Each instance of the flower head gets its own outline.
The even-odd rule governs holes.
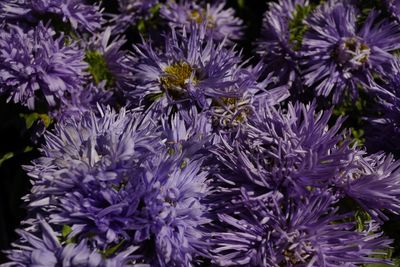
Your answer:
[[[257,81],[264,65],[260,64],[253,68],[246,68],[241,65],[241,56],[232,49],[224,48],[222,43],[216,45],[211,38],[205,36],[205,30],[204,25],[199,27],[192,25],[190,35],[186,33],[182,35],[173,31],[171,35],[167,36],[164,51],[155,50],[148,42],[136,48],[136,57],[132,59],[134,76],[136,84],[134,90],[126,92],[134,104],[138,102],[145,103],[151,101],[158,102],[164,107],[178,106],[179,112],[195,106],[202,110],[211,110],[216,119],[222,122],[232,121],[239,116],[244,117],[247,109],[253,100],[252,98],[257,95],[275,104],[287,96],[287,90],[283,88],[275,88],[277,90],[265,91],[267,81]],[[229,118],[221,118],[225,115],[229,113]]]
[[[76,44],[65,45],[65,37],[62,35],[56,39],[54,30],[40,23],[38,26],[26,32],[20,27],[11,25],[0,31],[0,49],[1,53],[0,58],[0,91],[8,95],[8,99],[16,103],[20,103],[34,109],[38,101],[46,101],[51,108],[63,102],[68,102],[69,97],[82,89],[84,70],[87,66],[83,59],[83,52],[77,48]]]
[[[281,83],[290,83],[295,82],[295,86],[299,84],[300,72],[298,64],[299,55],[299,51],[302,45],[302,40],[304,32],[306,28],[303,22],[313,9],[307,0],[284,0],[277,3],[269,3],[269,9],[265,14],[263,21],[263,27],[260,38],[257,42],[257,53],[261,55],[266,63],[269,71],[273,73]]]
[[[256,194],[262,194],[270,190],[276,190],[283,187],[289,195],[303,194],[310,187],[325,188],[338,176],[341,168],[346,168],[351,161],[354,152],[348,147],[348,140],[339,130],[343,119],[339,119],[333,127],[328,127],[331,111],[316,112],[316,104],[306,105],[300,103],[293,105],[289,103],[288,110],[281,110],[265,105],[256,109],[240,136],[234,141],[223,143],[215,152],[224,167],[221,171],[224,177],[230,176],[229,180],[245,183]],[[232,192],[240,189],[233,185]]]
[[[215,1],[215,3],[207,4],[197,4],[196,1],[188,1],[185,0],[181,1],[170,1],[163,5],[160,10],[161,16],[169,22],[171,27],[180,29],[189,28],[192,23],[202,24],[206,23],[206,35],[211,37],[215,40],[221,41],[227,38],[231,40],[236,40],[241,38],[242,34],[242,21],[238,18],[234,16],[234,10],[231,8],[225,8],[225,1]]]
[[[392,156],[387,156],[383,153],[379,153],[368,156],[358,156],[356,159],[357,161],[353,168],[349,169],[341,180],[341,183],[337,185],[342,188],[346,195],[354,200],[367,212],[376,219],[388,219],[388,217],[384,211],[391,212],[395,214],[400,214],[400,167],[400,162],[394,160]]]
[[[114,87],[121,89],[128,85],[131,75],[128,65],[127,66],[128,59],[126,51],[122,50],[122,46],[127,42],[123,37],[111,37],[112,33],[112,29],[108,26],[103,32],[93,35],[91,39],[85,44],[85,48],[86,52],[85,59],[89,64],[89,68],[88,71],[92,74],[94,81],[98,84],[103,81],[105,81],[107,87]]]
[[[92,32],[100,28],[102,20],[101,12],[99,6],[86,4],[81,0],[54,0],[50,1],[42,0],[24,0],[20,1],[12,0],[5,0],[0,3],[0,18],[4,18],[8,20],[17,20],[24,18],[29,21],[40,21],[44,15],[51,14],[58,15],[65,22],[69,22],[74,29],[82,28]]]
[[[113,30],[117,33],[123,33],[130,26],[138,22],[138,20],[143,18],[147,18],[151,16],[151,9],[157,6],[159,0],[118,0],[119,12],[121,13],[117,15],[112,20],[115,25]]]
[[[326,4],[317,10],[313,14],[307,21],[308,31],[304,36],[303,52],[304,56],[304,74],[305,84],[314,88],[318,94],[326,97],[332,94],[334,104],[338,103],[344,94],[356,97],[359,84],[370,88],[374,86],[374,75],[383,75],[393,72],[392,63],[395,57],[389,53],[399,48],[400,32],[397,26],[385,19],[378,21],[378,12],[372,10],[361,28],[357,28],[357,17],[358,13],[354,7],[340,3],[330,5]]]
[[[20,236],[20,240],[12,244],[14,249],[6,251],[10,260],[11,261],[3,265],[5,266],[59,266],[57,265],[84,267],[113,266],[120,266],[127,263],[130,257],[125,256],[136,249],[132,247],[113,258],[105,259],[103,255],[87,244],[86,240],[82,240],[78,243],[62,240],[66,238],[60,232],[56,232],[44,219],[40,219],[35,226],[28,230],[16,230]]]
[[[43,157],[35,161],[33,166],[26,167],[34,182],[32,192],[28,197],[30,210],[49,218],[49,223],[59,228],[67,225],[71,230],[68,237],[78,241],[85,240],[89,245],[102,251],[106,251],[116,247],[112,255],[117,255],[132,247],[136,249],[128,256],[135,263],[151,264],[155,266],[189,266],[200,260],[199,256],[207,252],[201,227],[209,221],[202,201],[209,192],[206,180],[208,172],[202,169],[203,155],[194,153],[196,149],[183,147],[173,150],[162,142],[160,128],[151,120],[150,114],[126,113],[122,110],[119,114],[106,109],[99,118],[89,112],[82,117],[67,119],[57,126],[54,134],[47,134]],[[177,137],[177,141],[184,141],[182,137]],[[190,139],[191,134],[187,134],[186,139]]]
[[[386,262],[384,260],[367,256],[374,255],[376,250],[388,248],[391,241],[381,237],[381,233],[376,233],[377,227],[371,221],[364,231],[358,232],[353,223],[344,222],[349,215],[338,215],[333,207],[335,203],[335,197],[329,192],[311,192],[305,197],[293,199],[287,198],[281,193],[272,191],[259,197],[254,196],[243,188],[241,195],[242,203],[236,211],[218,212],[219,224],[218,231],[211,234],[211,241],[214,245],[213,252],[215,262],[221,266],[335,266],[339,265],[346,266],[355,266],[360,263]]]

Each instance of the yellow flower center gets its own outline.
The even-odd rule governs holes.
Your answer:
[[[185,62],[179,62],[170,65],[165,68],[163,77],[161,77],[160,81],[162,86],[164,90],[171,94],[171,96],[178,97],[183,94],[185,89],[189,82],[193,72],[193,68],[189,64]],[[192,83],[197,83],[196,77],[193,77]]]
[[[199,24],[203,23],[205,20],[206,18],[207,20],[207,29],[211,29],[215,27],[215,22],[214,18],[210,15],[207,16],[207,14],[206,10],[202,9],[203,10],[198,10],[194,9],[196,10],[189,11],[188,16],[190,20]]]
[[[341,41],[338,46],[334,53],[334,56],[338,63],[347,68],[354,70],[358,69],[364,65],[368,60],[371,52],[369,47],[365,43],[358,39],[353,37],[349,37]]]

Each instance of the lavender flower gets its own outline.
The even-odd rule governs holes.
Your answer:
[[[54,31],[40,23],[37,27],[26,32],[21,27],[9,25],[7,28],[1,30],[0,35],[0,92],[9,96],[7,100],[27,106],[31,109],[35,108],[36,102],[45,100],[50,107],[54,107],[63,102],[67,102],[69,96],[79,91],[82,87],[84,70],[87,66],[83,59],[83,52],[78,49],[75,43],[69,45],[65,45],[65,37],[62,35],[56,39]]]
[[[146,263],[155,266],[192,266],[207,249],[201,226],[209,222],[202,200],[207,194],[208,187],[206,182],[207,172],[202,170],[203,155],[185,149],[173,150],[161,142],[159,127],[150,120],[151,114],[126,113],[122,111],[118,114],[107,110],[99,119],[92,113],[86,113],[83,117],[64,121],[57,126],[54,134],[46,134],[47,145],[43,148],[44,156],[36,161],[33,166],[26,167],[34,182],[32,193],[27,197],[31,211],[41,214],[49,218],[49,223],[59,228],[66,225],[72,229],[68,237],[77,240],[86,240],[87,244],[102,251],[118,246],[117,254],[132,247],[136,248],[129,256],[133,263]],[[184,142],[183,137],[176,137],[177,141]],[[176,136],[180,134],[180,130],[172,135]]]
[[[244,183],[257,195],[261,195],[270,190],[277,190],[283,187],[289,195],[303,194],[309,186],[323,188],[330,184],[333,179],[339,175],[340,169],[345,168],[350,164],[354,153],[348,146],[349,141],[339,132],[343,119],[339,119],[333,127],[328,128],[331,112],[329,111],[317,113],[315,103],[309,106],[301,104],[289,105],[286,111],[273,108],[265,105],[256,110],[239,137],[232,143],[226,142],[218,148],[215,152],[221,162],[225,166],[222,171],[224,177],[236,183]],[[241,189],[227,185],[233,193]]]
[[[308,31],[305,35],[303,44],[304,62],[304,77],[306,85],[314,87],[318,95],[327,96],[332,94],[334,104],[338,103],[344,94],[357,97],[358,86],[363,85],[369,88],[374,86],[374,76],[393,72],[392,63],[394,57],[389,52],[399,48],[400,31],[397,25],[385,20],[377,21],[379,13],[375,11],[371,11],[362,27],[358,29],[356,23],[358,13],[351,5],[340,3],[330,5],[326,4],[314,12],[312,16],[307,20]]]
[[[8,20],[17,20],[24,18],[27,20],[36,22],[41,20],[45,14],[55,14],[61,17],[64,22],[69,22],[74,29],[82,28],[92,32],[100,28],[102,20],[101,11],[98,5],[87,5],[81,0],[54,0],[50,1],[40,0],[5,0],[0,3],[0,18],[4,18]]]
[[[190,1],[182,0],[177,2],[173,0],[171,0],[161,7],[160,13],[163,18],[169,22],[171,27],[181,29],[186,28],[190,28],[191,23],[206,24],[207,30],[207,36],[212,36],[213,39],[221,41],[227,38],[231,40],[237,40],[241,38],[242,34],[242,20],[234,16],[234,10],[231,8],[225,8],[225,1],[214,1],[214,3],[201,5],[196,3],[196,1]]]
[[[382,150],[388,153],[393,153],[398,158],[400,148],[397,137],[400,132],[399,124],[400,120],[400,62],[397,58],[394,63],[395,72],[385,76],[383,81],[377,85],[376,91],[378,91],[377,103],[371,108],[375,115],[371,115],[367,118],[366,137],[366,145],[369,152],[377,152]],[[385,138],[381,138],[384,134]]]
[[[269,3],[269,10],[265,13],[263,21],[263,27],[261,37],[257,42],[257,53],[263,57],[268,67],[268,72],[272,72],[277,78],[279,83],[287,83],[297,85],[301,84],[300,80],[300,70],[298,65],[299,51],[302,45],[302,38],[306,28],[303,22],[305,18],[309,15],[313,8],[307,0],[284,0],[277,3]]]
[[[92,36],[92,38],[84,45],[86,52],[85,60],[89,63],[89,67],[88,71],[92,74],[94,80],[97,84],[102,81],[106,81],[107,86],[110,87],[114,86],[119,89],[121,89],[128,86],[129,78],[131,76],[130,71],[127,65],[128,59],[125,51],[120,48],[127,42],[124,38],[118,37],[111,38],[112,30],[109,26],[101,33]]]
[[[132,246],[129,250],[122,252],[116,257],[109,259],[104,259],[104,256],[87,244],[86,240],[83,240],[78,243],[60,241],[60,239],[64,239],[60,233],[56,233],[45,220],[40,219],[35,231],[29,230],[16,230],[22,239],[13,244],[14,249],[7,251],[8,256],[11,261],[3,265],[4,267],[9,266],[57,266],[61,265],[66,266],[88,266],[93,267],[104,266],[121,266],[127,263],[129,259],[128,255],[136,249]]]
[[[59,121],[67,120],[72,117],[81,117],[82,113],[89,111],[96,111],[98,106],[105,106],[115,104],[115,100],[114,93],[111,91],[106,89],[106,82],[104,81],[96,85],[96,84],[91,83],[86,86],[74,94],[57,109],[50,112],[52,118],[54,118]]]
[[[149,18],[152,14],[151,13],[151,9],[157,7],[158,0],[118,0],[119,10],[120,14],[116,15],[112,20],[115,25],[114,27],[114,31],[119,34],[122,33],[128,29],[128,27],[136,23],[141,19],[145,18]]]
[[[138,85],[136,89],[132,92],[132,96],[140,98],[153,96],[170,103],[178,101],[193,101],[203,107],[209,106],[211,101],[210,97],[221,97],[236,96],[237,92],[228,92],[238,81],[238,70],[237,65],[240,61],[240,57],[232,50],[223,49],[223,47],[214,45],[211,40],[205,38],[203,28],[199,30],[192,28],[190,36],[186,35],[180,36],[173,32],[171,36],[166,37],[165,51],[156,53],[148,42],[136,48],[137,62],[132,68]]]
[[[242,201],[242,209],[231,212],[218,214],[220,232],[211,234],[214,246],[213,253],[215,262],[220,266],[355,266],[360,263],[387,262],[383,259],[368,257],[369,255],[380,254],[374,251],[387,248],[391,241],[381,237],[381,233],[376,232],[377,228],[371,221],[364,231],[358,232],[353,223],[343,222],[349,215],[337,215],[334,207],[335,197],[328,192],[315,192],[297,199],[288,199],[279,192],[270,192],[258,197],[253,196],[243,188],[241,195]]]
[[[257,82],[259,74],[262,70],[262,65],[258,65],[253,69],[247,69],[240,65],[240,56],[232,49],[225,49],[222,43],[217,47],[210,38],[205,37],[205,30],[204,25],[200,27],[192,27],[190,34],[179,35],[174,31],[167,37],[164,52],[155,51],[148,42],[136,48],[136,58],[132,59],[133,64],[132,68],[137,86],[132,92],[126,92],[130,97],[132,103],[151,101],[161,102],[164,107],[179,105],[180,112],[184,107],[196,105],[203,110],[215,107],[220,110],[214,114],[223,114],[225,110],[236,115],[241,113],[240,108],[231,109],[228,104],[242,103],[246,104],[250,102],[250,98],[257,94],[264,96],[273,102],[285,98],[288,91],[284,88],[268,91],[264,89],[268,81]]]
[[[388,217],[383,211],[387,211],[396,214],[400,214],[400,162],[393,160],[393,156],[387,156],[382,153],[367,156],[361,156],[356,157],[357,163],[355,167],[348,170],[346,174],[341,180],[341,185],[346,195],[350,197],[354,200],[365,210],[376,219],[382,218],[387,221]]]
[[[396,0],[385,0],[384,3],[385,3],[390,14],[398,21],[400,21],[400,1]]]

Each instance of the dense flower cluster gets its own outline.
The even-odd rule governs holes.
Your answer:
[[[187,0],[147,1],[119,0],[115,6],[105,1],[55,0],[41,1],[8,0],[0,2],[0,93],[10,105],[26,107],[28,114],[19,114],[35,140],[35,147],[41,155],[22,167],[31,181],[30,191],[23,199],[28,214],[16,231],[19,237],[4,251],[8,261],[0,266],[129,266],[146,267],[245,266],[363,266],[394,263],[400,250],[396,234],[388,228],[388,222],[395,223],[400,213],[400,128],[400,30],[398,1],[332,1],[282,0],[265,3],[265,13],[257,25],[245,18],[249,1],[191,1]]]

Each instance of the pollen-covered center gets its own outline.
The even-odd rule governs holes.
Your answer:
[[[207,29],[211,29],[215,27],[215,21],[213,17],[214,16],[208,15],[207,17],[207,13],[206,10],[202,9],[202,10],[195,9],[188,12],[188,19],[199,24],[202,24],[206,19],[207,21],[207,26],[206,24]]]
[[[368,61],[370,54],[370,49],[365,43],[358,39],[354,37],[350,37],[342,40],[339,44],[335,52],[336,59],[338,63],[342,65],[351,69],[357,69],[361,67]]]
[[[214,118],[215,122],[224,126],[236,126],[239,124],[243,123],[252,112],[252,111],[248,106],[248,101],[244,99],[236,97],[222,97],[219,99],[214,99],[213,103],[214,109]]]
[[[164,69],[164,75],[160,78],[163,89],[167,91],[173,96],[178,96],[184,93],[185,89],[189,83],[192,77],[192,84],[193,83],[197,83],[197,80],[195,76],[191,77],[194,69],[186,62],[177,62],[179,63],[174,63]]]

